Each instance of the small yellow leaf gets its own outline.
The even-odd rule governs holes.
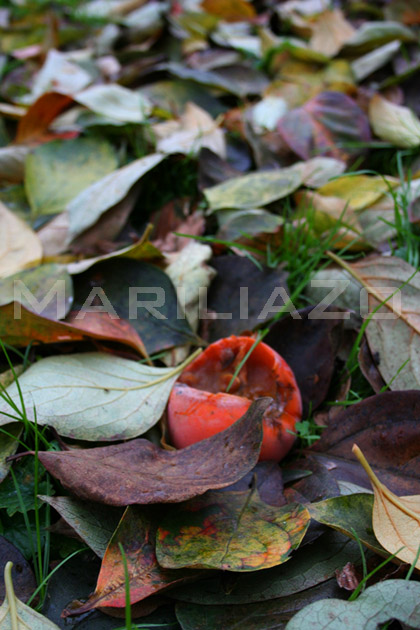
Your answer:
[[[32,263],[34,265],[40,262],[42,255],[42,248],[41,243],[36,233],[19,218],[10,211],[4,204],[0,202],[0,221],[2,228],[0,232],[0,277],[5,277],[14,274],[28,266]]]
[[[369,119],[376,136],[399,147],[406,148],[416,147],[420,145],[420,121],[412,110],[406,107],[397,105],[376,94],[371,100],[369,106]]]
[[[415,495],[403,497],[399,497],[389,490],[385,485],[380,482],[357,445],[353,445],[353,452],[369,476],[374,492],[373,519],[373,528],[376,538],[386,550],[401,560],[411,565],[416,559],[420,543],[420,495]],[[415,567],[420,570],[420,558],[417,558]]]

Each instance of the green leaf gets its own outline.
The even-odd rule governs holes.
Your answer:
[[[13,470],[17,484],[19,488],[22,501],[25,511],[33,510],[35,506],[34,489],[35,485],[34,468],[34,461],[29,458],[24,459],[14,463]],[[13,478],[9,475],[0,486],[0,509],[6,509],[8,516],[12,516],[17,512],[22,512],[22,507]],[[45,476],[45,470],[40,477],[38,486],[39,492],[44,493],[48,492],[48,483],[42,480]]]
[[[379,543],[373,533],[372,524],[373,494],[359,493],[349,495],[331,498],[317,503],[308,504],[308,509],[311,516],[314,520],[331,527],[350,537],[355,538],[355,532],[360,541],[378,554],[388,556],[387,552]]]
[[[420,583],[403,580],[394,580],[390,579],[374,585],[364,591],[355,601],[347,602],[336,599],[326,599],[311,604],[296,614],[286,626],[286,630],[323,630],[332,627],[336,630],[347,630],[351,627],[360,630],[376,630],[382,624],[392,619],[396,619],[410,628],[420,628]]]
[[[34,407],[38,424],[53,426],[61,435],[86,440],[120,440],[135,437],[145,432],[159,420],[163,412],[173,385],[182,367],[175,369],[152,367],[107,354],[97,353],[83,353],[44,358],[32,365],[19,379],[28,419],[34,421]],[[10,423],[10,418],[6,414],[14,413],[5,400],[0,401],[0,424]],[[13,383],[6,391],[20,409],[20,400],[17,386]]]
[[[225,208],[238,208],[247,209],[265,205],[285,197],[297,189],[302,183],[301,171],[292,167],[270,171],[261,171],[252,173],[226,181],[210,188],[205,189],[204,193],[210,207],[210,212]]]
[[[128,193],[131,187],[147,172],[153,168],[164,159],[164,155],[155,153],[139,159],[125,166],[110,173],[84,190],[74,198],[67,206],[70,224],[69,233],[69,242],[77,236],[95,223],[103,213],[123,199]]]
[[[58,626],[50,621],[45,617],[24,604],[15,596],[13,586],[11,575],[11,571],[13,566],[12,562],[7,562],[4,572],[4,577],[6,588],[6,597],[0,609],[0,630],[59,630]]]
[[[36,148],[32,153],[27,156],[25,166],[25,187],[34,217],[61,213],[69,202],[83,190],[112,171],[118,166],[116,156],[111,146],[107,141],[90,138],[77,138],[72,140],[58,140],[46,143]]]
[[[168,568],[212,568],[240,572],[261,570],[281,564],[290,558],[291,551],[299,546],[306,532],[310,518],[307,509],[299,504],[289,504],[280,508],[269,506],[261,501],[256,490],[245,492],[207,492],[204,496],[195,498],[176,510],[169,512],[158,529],[156,552],[159,565]]]

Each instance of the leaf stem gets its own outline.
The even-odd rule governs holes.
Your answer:
[[[10,561],[8,561],[5,567],[4,572],[4,578],[6,594],[8,602],[11,624],[11,630],[19,630],[18,621],[18,617],[16,601],[11,574],[13,563]]]

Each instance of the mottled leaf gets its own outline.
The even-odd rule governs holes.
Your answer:
[[[255,401],[244,416],[227,429],[198,443],[177,451],[163,450],[147,440],[140,439],[117,445],[83,450],[73,450],[61,452],[39,452],[40,460],[50,473],[59,479],[63,485],[80,498],[118,506],[164,502],[176,503],[204,493],[208,490],[226,487],[244,476],[257,462],[261,444],[261,419],[270,399],[265,398]]]
[[[306,532],[310,518],[306,508],[298,504],[289,504],[279,508],[268,506],[260,500],[257,491],[252,490],[245,492],[208,492],[204,496],[193,499],[179,509],[170,511],[159,525],[156,550],[157,558],[160,565],[167,568],[210,568],[241,572],[261,570],[281,564],[290,558],[291,551],[299,546]]]

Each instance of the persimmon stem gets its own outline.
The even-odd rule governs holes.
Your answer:
[[[11,630],[19,630],[18,623],[18,617],[16,601],[11,573],[13,564],[10,560],[6,564],[4,571],[4,578],[7,601],[8,601],[11,626]]]

